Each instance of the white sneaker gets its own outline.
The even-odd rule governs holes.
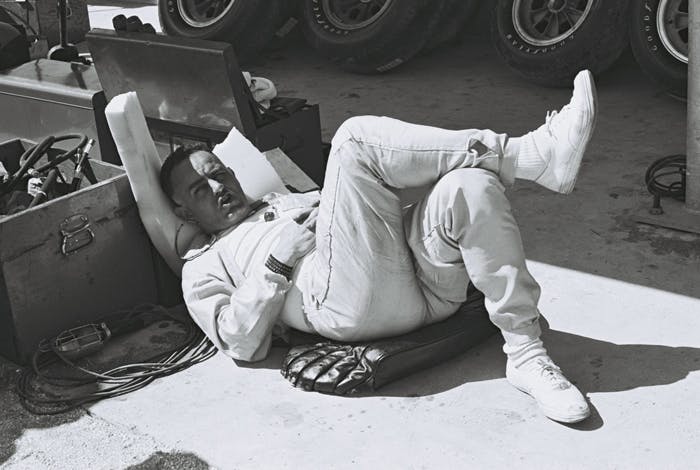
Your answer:
[[[547,417],[555,421],[566,423],[575,423],[581,421],[589,416],[590,412],[587,402],[579,390],[564,377],[561,371],[547,355],[532,358],[517,368],[512,365],[510,359],[507,363],[506,377],[513,386],[535,398],[540,408]]]
[[[574,188],[583,155],[594,130],[597,111],[597,99],[595,85],[591,71],[583,70],[576,75],[574,82],[574,89],[571,101],[558,112],[547,112],[546,123],[530,133],[533,138],[536,148],[546,164],[543,172],[535,181],[548,189],[568,195]]]

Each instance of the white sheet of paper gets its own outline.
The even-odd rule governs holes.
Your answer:
[[[246,138],[240,132],[234,128],[229,133],[224,141],[214,147],[213,151],[223,162],[227,166],[233,170],[245,193],[253,199],[257,199],[268,193],[273,192],[285,194],[289,192],[279,176],[263,154]]]

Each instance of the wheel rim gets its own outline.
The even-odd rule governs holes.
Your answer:
[[[236,0],[177,0],[177,8],[182,19],[190,26],[197,28],[202,28],[210,26],[218,21],[228,13],[234,4]]]
[[[657,12],[657,29],[662,43],[668,52],[676,59],[684,63],[688,64],[688,26],[689,22],[688,11],[688,0],[661,0]]]
[[[557,43],[572,35],[583,23],[588,16],[594,0],[515,0],[513,4],[512,15],[513,24],[517,32],[523,40],[534,46],[549,46]]]
[[[347,30],[357,30],[368,26],[376,22],[387,10],[394,0],[322,0],[322,5],[323,11],[329,22],[338,29]]]

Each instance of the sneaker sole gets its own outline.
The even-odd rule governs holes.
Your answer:
[[[593,115],[593,121],[589,127],[587,132],[583,140],[583,144],[578,147],[574,156],[571,160],[567,174],[564,179],[567,183],[559,188],[559,192],[563,194],[570,194],[575,186],[582,159],[587,145],[591,138],[597,122],[597,92],[591,71],[585,70],[585,78],[582,84],[585,88],[589,99],[589,108]]]
[[[529,390],[514,383],[510,382],[515,388],[533,398],[537,403],[540,409],[546,417],[554,421],[567,424],[573,424],[582,421],[590,416],[590,408],[581,413],[576,415],[569,415],[565,416],[559,414],[555,411],[547,407],[532,395]]]

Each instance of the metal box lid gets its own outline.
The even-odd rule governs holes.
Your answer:
[[[94,67],[75,63],[69,63],[44,59],[38,59],[8,70],[0,71],[0,94],[10,95],[33,100],[45,101],[88,109],[93,109],[93,97],[103,90]]]

